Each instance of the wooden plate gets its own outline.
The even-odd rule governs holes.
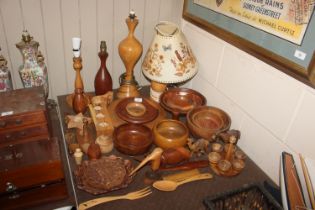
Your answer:
[[[121,100],[116,107],[115,111],[120,118],[128,122],[133,123],[140,124],[149,122],[155,119],[158,115],[158,109],[157,109],[145,100],[148,100],[144,98],[129,97]],[[140,115],[130,114],[130,112],[126,108],[135,102],[139,104],[140,102],[145,108],[145,112]]]

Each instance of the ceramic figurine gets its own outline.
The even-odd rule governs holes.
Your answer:
[[[20,76],[22,80],[24,88],[29,88],[35,86],[43,86],[46,99],[49,93],[48,80],[48,75],[46,66],[44,62],[44,58],[38,49],[39,43],[33,40],[29,33],[25,30],[22,35],[22,40],[15,45],[20,51],[23,57],[23,65],[20,66],[19,70]]]
[[[8,70],[7,63],[6,59],[1,55],[0,56],[0,92],[2,92],[9,91],[13,89],[12,87],[12,83],[10,71]]]

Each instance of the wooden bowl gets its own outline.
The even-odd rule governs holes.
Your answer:
[[[205,105],[206,103],[206,99],[203,95],[196,91],[191,89],[185,88],[171,88],[162,94],[160,99],[160,103],[163,108],[169,111],[173,114],[173,119],[178,119],[179,114],[185,114],[189,111],[195,107]]]
[[[185,125],[184,123],[180,122],[181,121],[166,119],[168,120],[162,120],[156,124],[153,128],[154,143],[163,149],[174,148],[181,147],[186,145],[189,134],[188,129]]]
[[[231,124],[231,120],[228,114],[222,110],[218,108],[209,106],[201,106],[193,108],[191,111],[190,110],[187,114],[187,124],[189,129],[192,134],[193,135],[198,138],[203,138],[211,141],[213,140],[212,138],[214,134],[220,133],[225,131],[229,129]]]
[[[131,102],[126,105],[126,110],[128,114],[132,116],[137,117],[144,115],[146,111],[146,107],[141,103],[137,102]]]
[[[114,145],[116,149],[122,153],[129,155],[139,155],[144,153],[148,151],[153,141],[152,138],[152,134],[151,130],[147,127],[143,125],[137,124],[123,124],[116,128],[114,132]]]
[[[152,121],[158,116],[159,112],[159,110],[148,102],[146,98],[145,98],[128,97],[121,100],[117,105],[115,109],[115,111],[118,117],[128,122],[132,123],[141,124],[146,123]],[[139,111],[134,111],[137,109]]]

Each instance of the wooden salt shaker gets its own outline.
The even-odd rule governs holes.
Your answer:
[[[80,148],[76,148],[74,155],[75,161],[77,165],[81,165],[83,156],[83,153]]]

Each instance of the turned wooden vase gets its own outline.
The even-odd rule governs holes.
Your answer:
[[[101,63],[100,67],[95,77],[94,84],[95,90],[95,94],[97,95],[101,95],[105,94],[109,91],[112,91],[112,79],[110,74],[106,66],[106,62],[108,55],[106,47],[106,43],[105,41],[101,41],[100,50],[100,52],[98,53]]]

